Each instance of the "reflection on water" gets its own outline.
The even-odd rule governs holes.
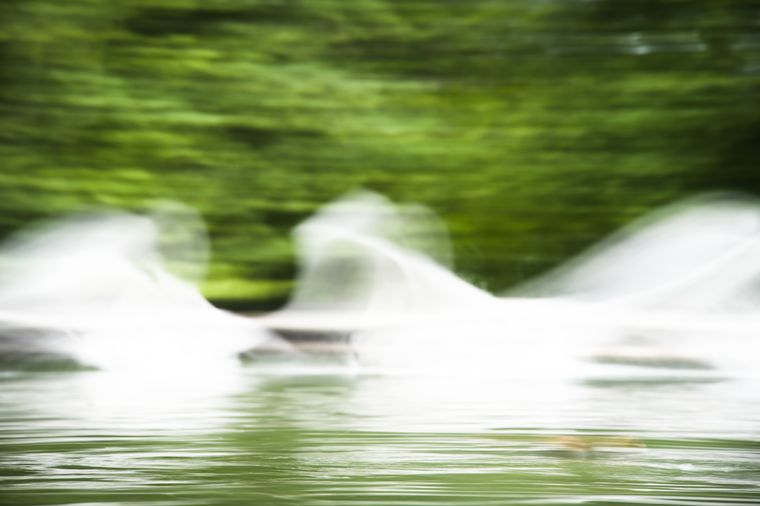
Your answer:
[[[164,374],[149,370],[140,375],[106,371],[85,371],[66,374],[47,373],[5,378],[3,386],[4,413],[22,420],[27,419],[38,420],[53,423],[48,429],[75,436],[82,431],[87,434],[94,428],[98,433],[112,431],[123,433],[133,431],[138,435],[167,430],[174,434],[181,434],[207,430],[219,425],[224,418],[223,409],[226,405],[225,398],[243,388],[240,375],[233,371],[216,371],[212,374],[185,375],[177,376],[168,368]],[[23,431],[23,422],[17,428]]]
[[[238,504],[429,504],[447,502],[458,504],[548,504],[585,502],[670,504],[757,503],[760,498],[760,385],[757,380],[617,377],[574,380],[379,376],[264,374],[250,367],[210,388],[172,390],[168,387],[153,389],[147,384],[128,386],[99,372],[21,373],[3,378],[0,396],[3,413],[0,446],[0,496],[5,504]]]

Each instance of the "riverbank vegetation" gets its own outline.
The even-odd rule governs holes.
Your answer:
[[[204,292],[219,304],[244,309],[275,308],[287,295],[295,269],[289,230],[323,203],[359,186],[381,191],[397,200],[421,202],[440,214],[452,231],[458,271],[479,285],[498,291],[543,271],[655,206],[706,190],[760,191],[760,30],[760,3],[744,0],[544,0],[540,1],[326,0],[130,0],[125,2],[29,0],[4,0],[0,8],[0,232],[5,235],[27,222],[91,206],[116,206],[139,211],[158,199],[179,200],[199,209],[208,223],[215,257]]]

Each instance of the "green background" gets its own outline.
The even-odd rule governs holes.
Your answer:
[[[543,271],[653,207],[706,190],[738,190],[752,193],[760,189],[760,2],[752,0],[349,0],[127,0],[3,0],[0,4],[0,235],[33,220],[97,204],[141,211],[157,199],[177,199],[201,210],[212,233],[214,260],[204,292],[218,304],[241,309],[270,309],[286,298],[295,270],[289,230],[323,203],[359,186],[376,190],[398,200],[425,203],[444,218],[453,233],[458,273],[495,292]]]

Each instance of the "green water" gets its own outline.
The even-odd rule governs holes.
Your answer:
[[[562,380],[526,378],[400,377],[297,369],[265,373],[251,364],[223,372],[205,371],[188,378],[170,377],[170,372],[129,377],[94,371],[5,373],[0,386],[0,503],[9,505],[58,504],[102,505],[109,504],[196,505],[216,504],[378,505],[388,504],[759,504],[760,496],[760,381],[720,377],[686,378],[620,373]]]

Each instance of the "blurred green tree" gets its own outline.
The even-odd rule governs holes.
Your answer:
[[[421,201],[443,215],[452,229],[460,270],[480,284],[499,290],[553,265],[651,207],[694,192],[715,189],[759,190],[757,117],[760,77],[760,2],[753,0],[358,0],[132,0],[114,3],[91,0],[5,0],[0,5],[0,232],[7,233],[27,221],[95,204],[141,209],[157,198],[177,199],[198,208],[209,222],[215,255],[206,293],[221,304],[242,307],[273,307],[285,297],[294,272],[288,230],[325,201],[360,185],[376,189],[402,200]]]

